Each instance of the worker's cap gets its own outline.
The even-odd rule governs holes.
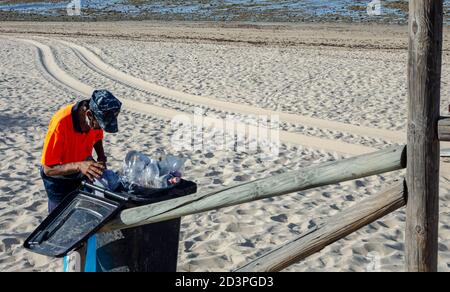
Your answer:
[[[106,132],[110,133],[114,133],[118,132],[118,123],[117,118],[120,112],[122,104],[113,94],[106,90],[95,90],[92,95],[90,100],[89,107],[102,129]]]

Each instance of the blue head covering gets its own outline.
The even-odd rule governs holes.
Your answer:
[[[116,98],[113,94],[106,90],[95,90],[93,93],[89,103],[89,107],[102,129],[106,132],[110,133],[114,133],[118,132],[118,124],[117,117],[120,112],[122,103]]]

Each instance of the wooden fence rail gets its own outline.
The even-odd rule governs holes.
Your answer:
[[[407,193],[404,181],[378,194],[365,199],[346,210],[330,218],[316,229],[270,252],[240,268],[235,272],[274,272],[279,271],[321,250],[325,247],[339,240],[363,227],[404,206],[407,200]]]
[[[214,192],[203,192],[150,205],[125,210],[114,220],[104,227],[101,231],[108,231],[133,227],[162,221],[221,208],[291,193],[350,180],[406,168],[406,146],[397,146],[372,153],[332,162],[323,163],[302,169],[297,171],[293,171],[233,186]]]
[[[438,122],[438,137],[440,141],[450,141],[450,117],[441,117],[439,121]]]

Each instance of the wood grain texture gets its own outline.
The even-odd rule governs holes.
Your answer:
[[[339,240],[382,217],[400,208],[406,204],[406,190],[405,183],[402,182],[378,194],[365,199],[346,210],[330,218],[316,229],[290,242],[275,250],[268,253],[237,270],[237,272],[277,272],[321,250],[327,246]]]
[[[441,117],[439,121],[438,122],[438,137],[439,141],[450,141],[450,117]]]
[[[441,62],[442,56],[443,0],[410,0],[409,27],[408,87],[409,99],[408,103],[407,184],[409,196],[407,208],[407,219],[405,236],[406,260],[407,271],[428,272],[437,271],[438,224],[439,176],[439,151],[438,128],[440,96]]]
[[[171,219],[193,214],[240,204],[266,198],[273,197],[318,187],[401,169],[406,168],[406,146],[397,146],[372,153],[332,162],[322,163],[298,170],[285,173],[225,188],[214,192],[208,191],[158,203],[125,210],[114,220],[104,227],[102,231],[127,228]]]

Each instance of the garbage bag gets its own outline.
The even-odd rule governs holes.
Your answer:
[[[136,185],[148,188],[168,188],[177,184],[181,179],[186,159],[166,154],[164,150],[159,150],[154,153],[153,157],[150,157],[140,152],[134,150],[129,152],[128,152],[123,162],[122,176],[121,179],[126,185]]]

